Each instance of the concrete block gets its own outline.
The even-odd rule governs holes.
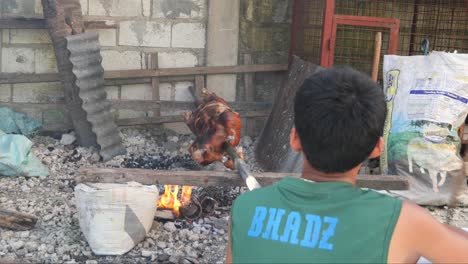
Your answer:
[[[35,65],[34,60],[35,56],[34,53],[34,49],[28,48],[15,48],[11,47],[2,49],[1,64],[1,71],[11,73],[33,73]]]
[[[119,40],[119,45],[130,46],[162,47],[170,47],[171,43],[171,26],[169,23],[165,23],[142,21],[125,21],[120,23]]]
[[[82,8],[82,14],[84,15],[88,15],[88,0],[80,0],[81,10]]]
[[[132,17],[136,17],[141,16],[142,10],[141,0],[89,0],[89,15],[94,16],[113,16]]]
[[[0,102],[10,102],[11,98],[11,84],[0,84]]]
[[[2,32],[2,43],[10,43],[10,30],[8,29],[3,29]]]
[[[18,84],[13,84],[13,102],[28,103],[58,103],[64,101],[64,96],[61,84],[62,83],[56,82],[52,83],[48,83]]]
[[[10,43],[15,44],[29,44],[36,43],[40,44],[47,43],[51,43],[51,39],[50,38],[47,30],[27,29],[11,29],[10,38]]]
[[[134,85],[122,85],[121,90],[121,99],[124,100],[151,100],[152,98],[152,86],[149,84],[136,84]]]
[[[216,1],[210,1],[208,16],[209,21],[207,39],[207,66],[215,66],[238,65],[239,25],[240,0],[218,0]],[[232,75],[213,75],[207,76],[207,86],[209,90],[214,92],[219,96],[231,102],[236,100],[236,84],[237,76]]]
[[[118,109],[118,117],[119,119],[136,118],[143,118],[147,117],[147,113],[143,111],[137,111],[124,109],[120,109],[119,111]]]
[[[154,0],[153,5],[153,16],[157,18],[175,19],[180,18],[200,19],[204,17],[206,13],[206,0]]]
[[[195,85],[191,82],[179,82],[175,84],[175,101],[194,101],[194,99],[189,90],[189,87]]]
[[[206,40],[206,32],[205,25],[201,23],[178,23],[173,25],[172,30],[172,47],[185,48],[201,48],[199,49],[205,48]]]
[[[102,50],[101,55],[103,58],[102,64],[105,70],[109,71],[112,70],[122,70],[141,69],[142,62],[141,53],[137,51],[122,51],[106,50]]]
[[[11,14],[17,17],[25,17],[29,18],[34,17],[40,17],[42,14],[42,9],[41,0],[0,0],[0,10],[5,14]]]
[[[197,57],[192,53],[188,52],[161,52],[159,53],[158,54],[158,59],[159,67],[162,68],[168,68],[189,67],[193,67],[197,65],[198,61]]]
[[[117,39],[116,34],[116,29],[89,29],[88,32],[97,32],[99,35],[99,41],[101,46],[116,46]]]
[[[54,51],[52,47],[44,49],[36,49],[35,52],[35,73],[54,73],[58,72],[56,59]]]
[[[118,100],[119,98],[119,93],[120,87],[116,86],[106,86],[105,88],[107,95],[107,99],[110,100]]]
[[[143,14],[144,17],[150,17],[151,15],[151,1],[153,0],[142,0],[142,4]]]
[[[169,101],[173,100],[174,96],[174,91],[173,87],[171,83],[160,83],[159,87],[160,93],[160,100],[165,101]]]

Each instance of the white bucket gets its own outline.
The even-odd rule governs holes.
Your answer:
[[[92,250],[97,255],[122,255],[129,251],[136,245],[144,239],[151,228],[156,211],[159,194],[157,186],[144,186],[138,183],[118,184],[101,184],[80,184],[75,187],[75,195],[80,227]]]

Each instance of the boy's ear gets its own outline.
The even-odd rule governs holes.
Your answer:
[[[384,145],[384,139],[381,137],[380,137],[376,145],[371,153],[369,157],[371,159],[379,157],[383,151]]]
[[[290,134],[290,145],[292,149],[296,152],[300,152],[302,150],[302,146],[298,135],[296,130],[295,127],[293,127]]]

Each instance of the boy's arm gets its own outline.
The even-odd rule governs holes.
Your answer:
[[[468,263],[468,236],[452,227],[450,228],[436,220],[427,210],[415,204],[408,202],[404,202],[402,208],[399,220],[395,228],[390,247],[388,261],[391,262],[410,262],[415,261],[422,256],[434,263]]]
[[[228,236],[227,249],[226,260],[226,264],[230,264],[232,263],[232,259],[231,244],[231,225],[229,220],[228,227]]]

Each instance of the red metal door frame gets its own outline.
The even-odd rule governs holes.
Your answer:
[[[333,15],[330,24],[329,19],[325,18],[323,35],[321,51],[321,67],[331,67],[333,64],[336,40],[337,25],[340,24],[368,27],[374,27],[389,28],[390,32],[389,45],[387,54],[396,54],[397,50],[399,29],[400,21],[397,19],[374,17],[359,16],[339,15]],[[330,14],[326,13],[326,17]],[[333,0],[326,3],[333,2]]]

